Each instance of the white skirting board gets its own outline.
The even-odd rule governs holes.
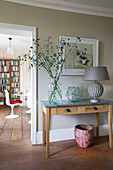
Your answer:
[[[50,142],[61,141],[66,140],[75,139],[74,134],[74,128],[69,128],[67,129],[62,129],[50,130]],[[108,125],[100,125],[99,128],[99,136],[104,136],[109,134],[109,130]],[[42,144],[42,131],[38,131],[37,134],[37,144]],[[112,128],[113,130],[113,125]]]

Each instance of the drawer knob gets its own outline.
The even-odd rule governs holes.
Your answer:
[[[71,110],[69,109],[65,109],[65,112],[71,112]]]
[[[93,107],[92,110],[98,110],[97,107]]]

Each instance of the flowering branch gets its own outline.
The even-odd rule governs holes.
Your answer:
[[[38,42],[40,39],[35,40],[34,38],[33,40],[34,44],[38,47],[38,53],[35,51],[34,51],[33,47],[30,47],[30,49],[29,53],[24,55],[25,56],[19,56],[20,61],[26,61],[27,59],[28,58],[31,62],[29,69],[34,66],[43,67],[47,72],[51,78],[55,78],[58,82],[61,73],[63,69],[64,65],[68,60],[71,55],[72,55],[73,51],[77,48],[76,43],[76,42],[71,46],[69,42],[70,40],[69,38],[67,42],[64,40],[60,40],[58,45],[53,45],[52,39],[53,38],[49,36],[44,42],[43,46],[42,48]],[[77,37],[77,41],[81,41],[79,37]],[[65,57],[63,56],[64,54],[64,49],[66,49],[65,53]],[[33,55],[31,57],[31,50],[33,51]]]

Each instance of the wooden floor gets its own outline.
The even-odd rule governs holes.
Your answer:
[[[30,110],[26,107],[20,107],[16,106],[18,107],[14,107],[14,113],[20,116],[19,118],[13,119],[5,119],[5,116],[9,115],[11,112],[11,108],[9,107],[0,107],[0,140],[3,141],[17,140],[24,139],[30,139],[30,133],[31,125],[27,123],[30,119],[30,114],[25,113],[26,110]]]
[[[45,156],[46,147],[42,145],[32,146],[30,140],[26,139],[20,140],[16,140],[16,143],[14,140],[10,141],[0,142],[0,170],[113,170],[113,149],[110,149],[109,146],[108,141],[108,137],[100,137],[94,139],[93,146],[90,147],[86,149],[80,148],[76,145],[75,140],[64,141],[51,143],[50,146],[50,151],[51,157],[47,160]]]
[[[30,124],[29,126],[28,122],[30,119],[30,115],[24,112],[28,109],[24,108],[17,107],[15,110],[15,113],[20,115],[20,117],[16,119],[8,120],[4,119],[6,118],[4,117],[10,113],[10,108],[0,108],[0,163],[0,170],[113,170],[113,149],[110,149],[109,146],[108,140],[108,136],[104,137],[102,137],[94,138],[93,145],[87,149],[79,148],[74,140],[63,141],[50,143],[50,157],[48,160],[46,157],[46,150],[45,146],[41,145],[32,146],[31,144],[30,137]]]

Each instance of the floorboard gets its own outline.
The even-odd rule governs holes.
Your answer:
[[[19,118],[13,119],[5,119],[5,116],[10,115],[11,111],[11,108],[9,107],[0,107],[0,140],[3,141],[17,140],[24,139],[30,139],[31,127],[31,126],[28,122],[31,118],[30,114],[26,114],[26,110],[30,110],[26,107],[20,107],[16,106],[18,107],[14,107],[14,114],[19,115]]]
[[[32,146],[30,141],[29,139],[25,139],[21,140],[1,142],[0,145],[0,169],[5,170],[58,170],[108,170],[112,170],[113,168],[113,149],[109,148],[108,137],[107,135],[106,137],[102,137],[94,138],[94,140],[93,145],[85,149],[83,148],[78,147],[75,141],[76,140],[72,140],[64,141],[50,143],[50,157],[48,160],[45,155],[46,151],[46,150],[45,146],[41,145]]]
[[[10,120],[6,120],[3,130],[1,136],[1,140],[11,140],[12,131],[13,127],[13,124],[14,120],[12,119],[8,119]]]
[[[19,117],[19,118],[14,120],[14,125],[13,126],[11,140],[23,139],[22,138],[22,134],[21,121],[21,117]]]
[[[26,114],[25,112],[25,108],[22,113],[22,119],[23,133],[23,139],[25,139],[29,138],[30,134],[30,124],[28,122],[30,119],[29,114]]]

